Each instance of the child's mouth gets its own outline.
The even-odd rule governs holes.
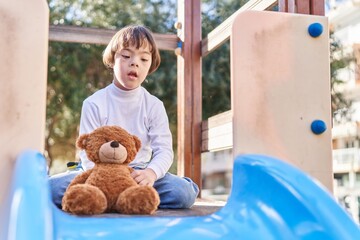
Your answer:
[[[129,72],[128,75],[129,77],[134,79],[138,77],[138,76],[136,72]]]

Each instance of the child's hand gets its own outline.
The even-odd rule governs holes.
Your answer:
[[[140,185],[149,186],[153,186],[154,183],[157,177],[155,173],[152,169],[148,168],[144,170],[135,170],[131,173],[131,177]]]

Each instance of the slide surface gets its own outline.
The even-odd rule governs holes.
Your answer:
[[[175,217],[132,216],[119,218],[113,217],[87,217],[73,216],[63,212],[55,207],[51,201],[46,169],[46,162],[41,154],[33,151],[26,151],[18,157],[13,176],[11,191],[7,199],[8,211],[0,216],[7,218],[7,230],[0,234],[1,239],[23,240],[28,239],[46,240],[59,239],[189,239],[303,239],[309,240],[329,239],[360,239],[360,229],[345,211],[322,186],[301,171],[282,161],[267,156],[255,155],[241,155],[235,159],[234,165],[232,190],[226,205],[218,211],[208,216]]]

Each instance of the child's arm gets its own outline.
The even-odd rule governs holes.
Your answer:
[[[173,161],[172,137],[169,126],[169,123],[165,108],[162,102],[158,102],[152,109],[150,115],[149,126],[149,132],[150,142],[153,153],[152,159],[147,168],[152,170],[156,175],[156,180],[163,177],[169,169]]]

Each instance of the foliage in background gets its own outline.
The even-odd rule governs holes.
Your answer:
[[[110,79],[109,73],[104,68],[99,61],[101,57],[102,46],[83,44],[75,44],[52,42],[49,45],[48,72],[47,99],[46,134],[46,152],[50,167],[53,159],[59,157],[70,160],[74,160],[75,148],[75,140],[77,136],[78,126],[80,117],[82,102],[86,97],[97,89],[104,86],[107,83],[103,80]]]
[[[352,105],[352,101],[346,98],[341,90],[341,86],[345,84],[345,82],[339,78],[339,72],[349,67],[350,63],[354,61],[354,57],[352,54],[348,54],[344,53],[344,48],[341,42],[334,36],[334,31],[330,31],[330,66],[331,88],[331,105],[332,115],[336,123],[337,122],[345,122],[351,119],[352,111],[351,107]]]
[[[204,58],[202,61],[203,103],[203,119],[205,119],[231,109],[230,92],[230,45],[228,40],[227,42]],[[207,34],[214,29],[229,17],[248,1],[247,0],[235,1],[206,0],[202,2],[202,38],[205,38]]]

